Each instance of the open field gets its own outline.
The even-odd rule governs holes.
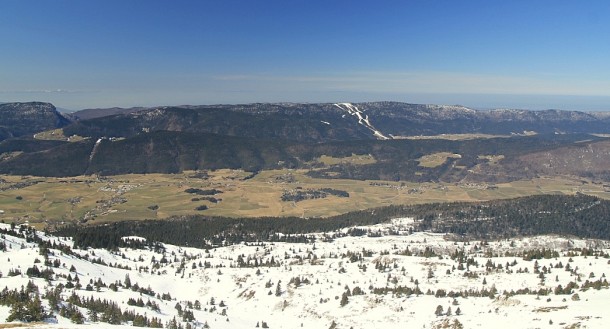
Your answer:
[[[407,136],[393,136],[393,139],[406,139],[419,140],[434,139],[438,139],[455,140],[453,141],[462,140],[481,139],[500,138],[508,138],[514,136],[514,135],[529,136],[535,135],[536,133],[532,131],[528,131],[521,134],[508,135],[494,134],[471,133],[459,134],[449,134],[429,135]]]
[[[295,170],[264,171],[251,178],[248,172],[229,170],[219,170],[201,174],[190,172],[179,174],[126,175],[107,177],[46,178],[26,176],[0,176],[0,220],[8,221],[27,222],[41,228],[50,223],[74,221],[86,221],[93,223],[131,219],[162,219],[170,216],[200,214],[237,217],[280,216],[325,217],[351,211],[396,204],[410,204],[455,201],[480,201],[540,194],[573,194],[579,192],[610,199],[610,193],[604,191],[604,186],[587,181],[565,178],[548,178],[491,185],[467,183],[461,184],[425,183],[315,179],[305,175],[305,171]],[[350,193],[348,198],[329,195],[325,198],[305,200],[298,202],[280,200],[284,191],[325,189],[330,188]],[[206,191],[217,190],[222,193],[206,196],[184,192],[190,188]],[[203,204],[209,208],[202,211],[194,210]]]
[[[419,166],[424,167],[432,168],[437,167],[442,165],[446,162],[448,158],[452,158],[457,159],[461,158],[462,155],[449,152],[441,152],[437,153],[426,155],[418,159],[419,163]]]
[[[43,140],[56,140],[74,142],[83,141],[81,140],[87,139],[80,136],[65,136],[63,131],[64,130],[60,128],[58,129],[50,130],[37,133],[33,135],[34,139]]]
[[[363,165],[377,163],[374,157],[370,155],[359,155],[353,154],[349,157],[344,157],[340,158],[324,155],[316,160],[326,165],[333,165],[347,163],[355,165]]]

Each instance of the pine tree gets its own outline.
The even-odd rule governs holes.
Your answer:
[[[348,304],[349,301],[347,292],[344,292],[342,295],[341,301],[340,302],[340,306],[342,307]]]
[[[27,313],[26,308],[24,303],[20,302],[15,302],[12,306],[8,316],[6,320],[7,322],[18,321],[25,321],[25,317]]]
[[[98,322],[99,320],[98,312],[94,309],[90,308],[88,311],[88,313],[89,321],[94,322]]]
[[[171,329],[178,329],[178,324],[176,318],[174,317],[173,319],[167,322],[166,327],[166,328]]]
[[[71,316],[70,317],[71,322],[77,324],[83,324],[85,319],[83,315],[78,309],[74,308],[74,310]]]
[[[129,274],[127,274],[125,275],[124,284],[125,288],[129,289],[129,287],[130,289],[132,284],[130,279]]]
[[[44,320],[47,316],[45,312],[40,299],[38,295],[35,295],[33,299],[26,302],[22,302],[18,301],[14,303],[6,320],[7,322],[16,321],[31,322],[40,321]]]
[[[282,293],[280,283],[281,285],[281,280],[279,280],[276,286],[275,296],[281,296]]]
[[[436,308],[435,313],[436,316],[442,316],[443,314],[443,307],[440,305],[439,304]]]

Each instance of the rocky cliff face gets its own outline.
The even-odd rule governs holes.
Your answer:
[[[70,123],[68,119],[61,115],[52,104],[40,102],[26,102],[22,103],[10,103],[0,104],[0,140],[32,134],[42,131],[63,127]]]

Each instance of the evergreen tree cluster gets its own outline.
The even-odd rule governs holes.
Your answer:
[[[416,217],[419,221],[418,230],[430,230],[434,232],[451,233],[471,239],[496,239],[547,234],[552,234],[610,240],[610,201],[582,194],[572,196],[560,195],[540,195],[507,200],[498,200],[480,203],[456,203],[423,205],[419,207],[420,211]]]
[[[290,201],[294,202],[298,202],[306,200],[326,198],[330,195],[347,198],[349,197],[349,193],[345,191],[330,188],[314,189],[307,189],[305,190],[298,188],[297,189],[284,191],[281,197],[281,201],[287,202]]]
[[[11,308],[8,318],[5,320],[8,322],[16,321],[31,322],[42,321],[50,315],[44,310],[39,294],[38,287],[30,280],[25,288],[23,286],[19,289],[9,290],[6,286],[0,293],[0,305],[6,306],[10,306]]]

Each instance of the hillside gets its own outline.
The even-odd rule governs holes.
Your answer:
[[[272,169],[289,168],[309,169],[311,177],[335,179],[380,180],[423,182],[432,181],[455,182],[461,181],[486,182],[504,182],[550,174],[543,166],[545,162],[533,161],[527,167],[522,164],[538,154],[566,154],[566,158],[572,159],[569,166],[565,165],[561,174],[594,177],[605,177],[608,169],[603,165],[608,158],[605,152],[594,152],[597,162],[596,170],[583,170],[586,166],[580,163],[589,159],[565,150],[606,147],[603,138],[579,134],[519,136],[508,138],[492,138],[461,140],[427,139],[421,140],[369,140],[317,143],[303,143],[291,141],[258,139],[211,134],[173,131],[155,131],[148,133],[141,133],[127,139],[101,138],[96,141],[90,139],[75,143],[40,141],[40,146],[36,142],[8,141],[0,144],[0,151],[4,150],[5,157],[0,157],[0,174],[29,175],[61,177],[89,174],[115,175],[129,173],[177,173],[187,170],[228,169],[241,169],[253,172]],[[375,161],[364,163],[341,162],[327,165],[316,160],[323,156],[342,158],[354,155],[368,156]],[[422,159],[444,153],[457,155],[443,159],[435,165],[422,165]]]
[[[511,319],[511,327],[603,327],[608,320],[604,302],[610,297],[607,276],[610,247],[607,241],[545,235],[493,241],[479,240],[456,241],[449,235],[417,231],[418,218],[391,217],[376,224],[357,223],[293,238],[292,242],[260,240],[248,243],[232,243],[221,238],[213,248],[180,246],[135,236],[116,236],[115,246],[83,248],[83,235],[73,238],[38,232],[26,227],[1,224],[0,260],[5,264],[0,283],[5,288],[0,294],[0,320],[24,327],[67,328],[124,328],[136,326],[173,328],[360,328],[373,327],[394,328],[414,327],[441,328],[463,328],[483,327],[499,319]]]
[[[330,232],[354,226],[366,226],[379,224],[398,217],[413,218],[411,230],[453,234],[455,238],[466,240],[478,239],[485,240],[509,239],[527,236],[555,234],[580,238],[592,238],[610,240],[610,201],[579,194],[574,196],[552,195],[542,195],[483,202],[434,203],[417,205],[396,205],[356,211],[330,217],[305,219],[292,217],[280,218],[268,217],[254,218],[229,218],[200,215],[192,216],[176,216],[164,221],[149,220],[141,221],[124,221],[106,225],[60,227],[58,234],[72,236],[80,247],[98,247],[111,248],[120,246],[120,237],[134,235],[166,243],[203,248],[211,248],[219,245],[261,241],[280,242],[306,242],[308,234]],[[352,235],[364,234],[353,231]]]
[[[459,106],[426,105],[391,102],[374,102],[370,103],[342,103],[300,104],[292,103],[167,107],[144,109],[117,109],[99,110],[97,115],[93,109],[74,113],[75,117],[94,118],[80,121],[65,129],[67,135],[89,136],[93,138],[106,137],[130,137],[145,131],[165,130],[176,131],[199,132],[264,139],[270,138],[306,142],[320,142],[368,139],[382,139],[409,136],[449,134],[471,134],[475,133],[499,135],[521,134],[525,132],[547,133],[610,133],[610,118],[604,113],[550,110],[536,111],[501,109],[489,111],[479,111]]]
[[[68,119],[61,115],[52,104],[37,102],[28,102],[26,103],[8,103],[0,104],[0,141],[10,138],[34,134],[38,132],[64,127],[70,123]]]
[[[77,135],[95,138],[104,137],[132,137],[145,131],[176,131],[196,133],[210,133],[222,135],[264,139],[270,139],[291,140],[303,142],[313,142],[343,140],[371,139],[367,129],[349,120],[341,119],[342,112],[329,108],[327,112],[315,106],[316,111],[289,107],[270,107],[264,106],[265,111],[259,111],[256,106],[245,110],[239,107],[220,107],[177,108],[173,107],[145,110],[133,113],[102,117],[89,120],[80,121],[63,129],[66,135]],[[330,125],[323,122],[334,122]]]
[[[47,138],[73,142],[54,144],[48,141],[0,141],[0,174],[52,176],[57,177],[95,174],[110,175],[130,173],[178,173],[183,171],[228,168],[257,172],[261,170],[288,168],[309,169],[311,177],[335,179],[379,180],[425,182],[506,182],[548,175],[569,175],[604,180],[608,177],[606,144],[599,142],[604,138],[592,136],[610,132],[610,114],[551,110],[543,111],[505,110],[478,111],[459,106],[423,105],[392,102],[336,103],[302,104],[291,103],[199,106],[86,110],[72,114],[72,118],[82,118],[70,124],[56,112],[52,105],[41,103],[18,103],[1,105],[8,115],[2,117],[12,130],[0,127],[0,134],[10,137],[22,133],[64,126],[59,130],[37,135],[41,139]],[[369,156],[373,161],[358,164],[350,163],[321,164],[316,160],[323,156],[342,158],[354,155]]]
[[[75,121],[80,120],[87,120],[107,116],[115,115],[120,114],[125,114],[149,109],[145,107],[141,107],[125,108],[113,107],[115,108],[105,108],[85,109],[70,113],[70,117]]]

